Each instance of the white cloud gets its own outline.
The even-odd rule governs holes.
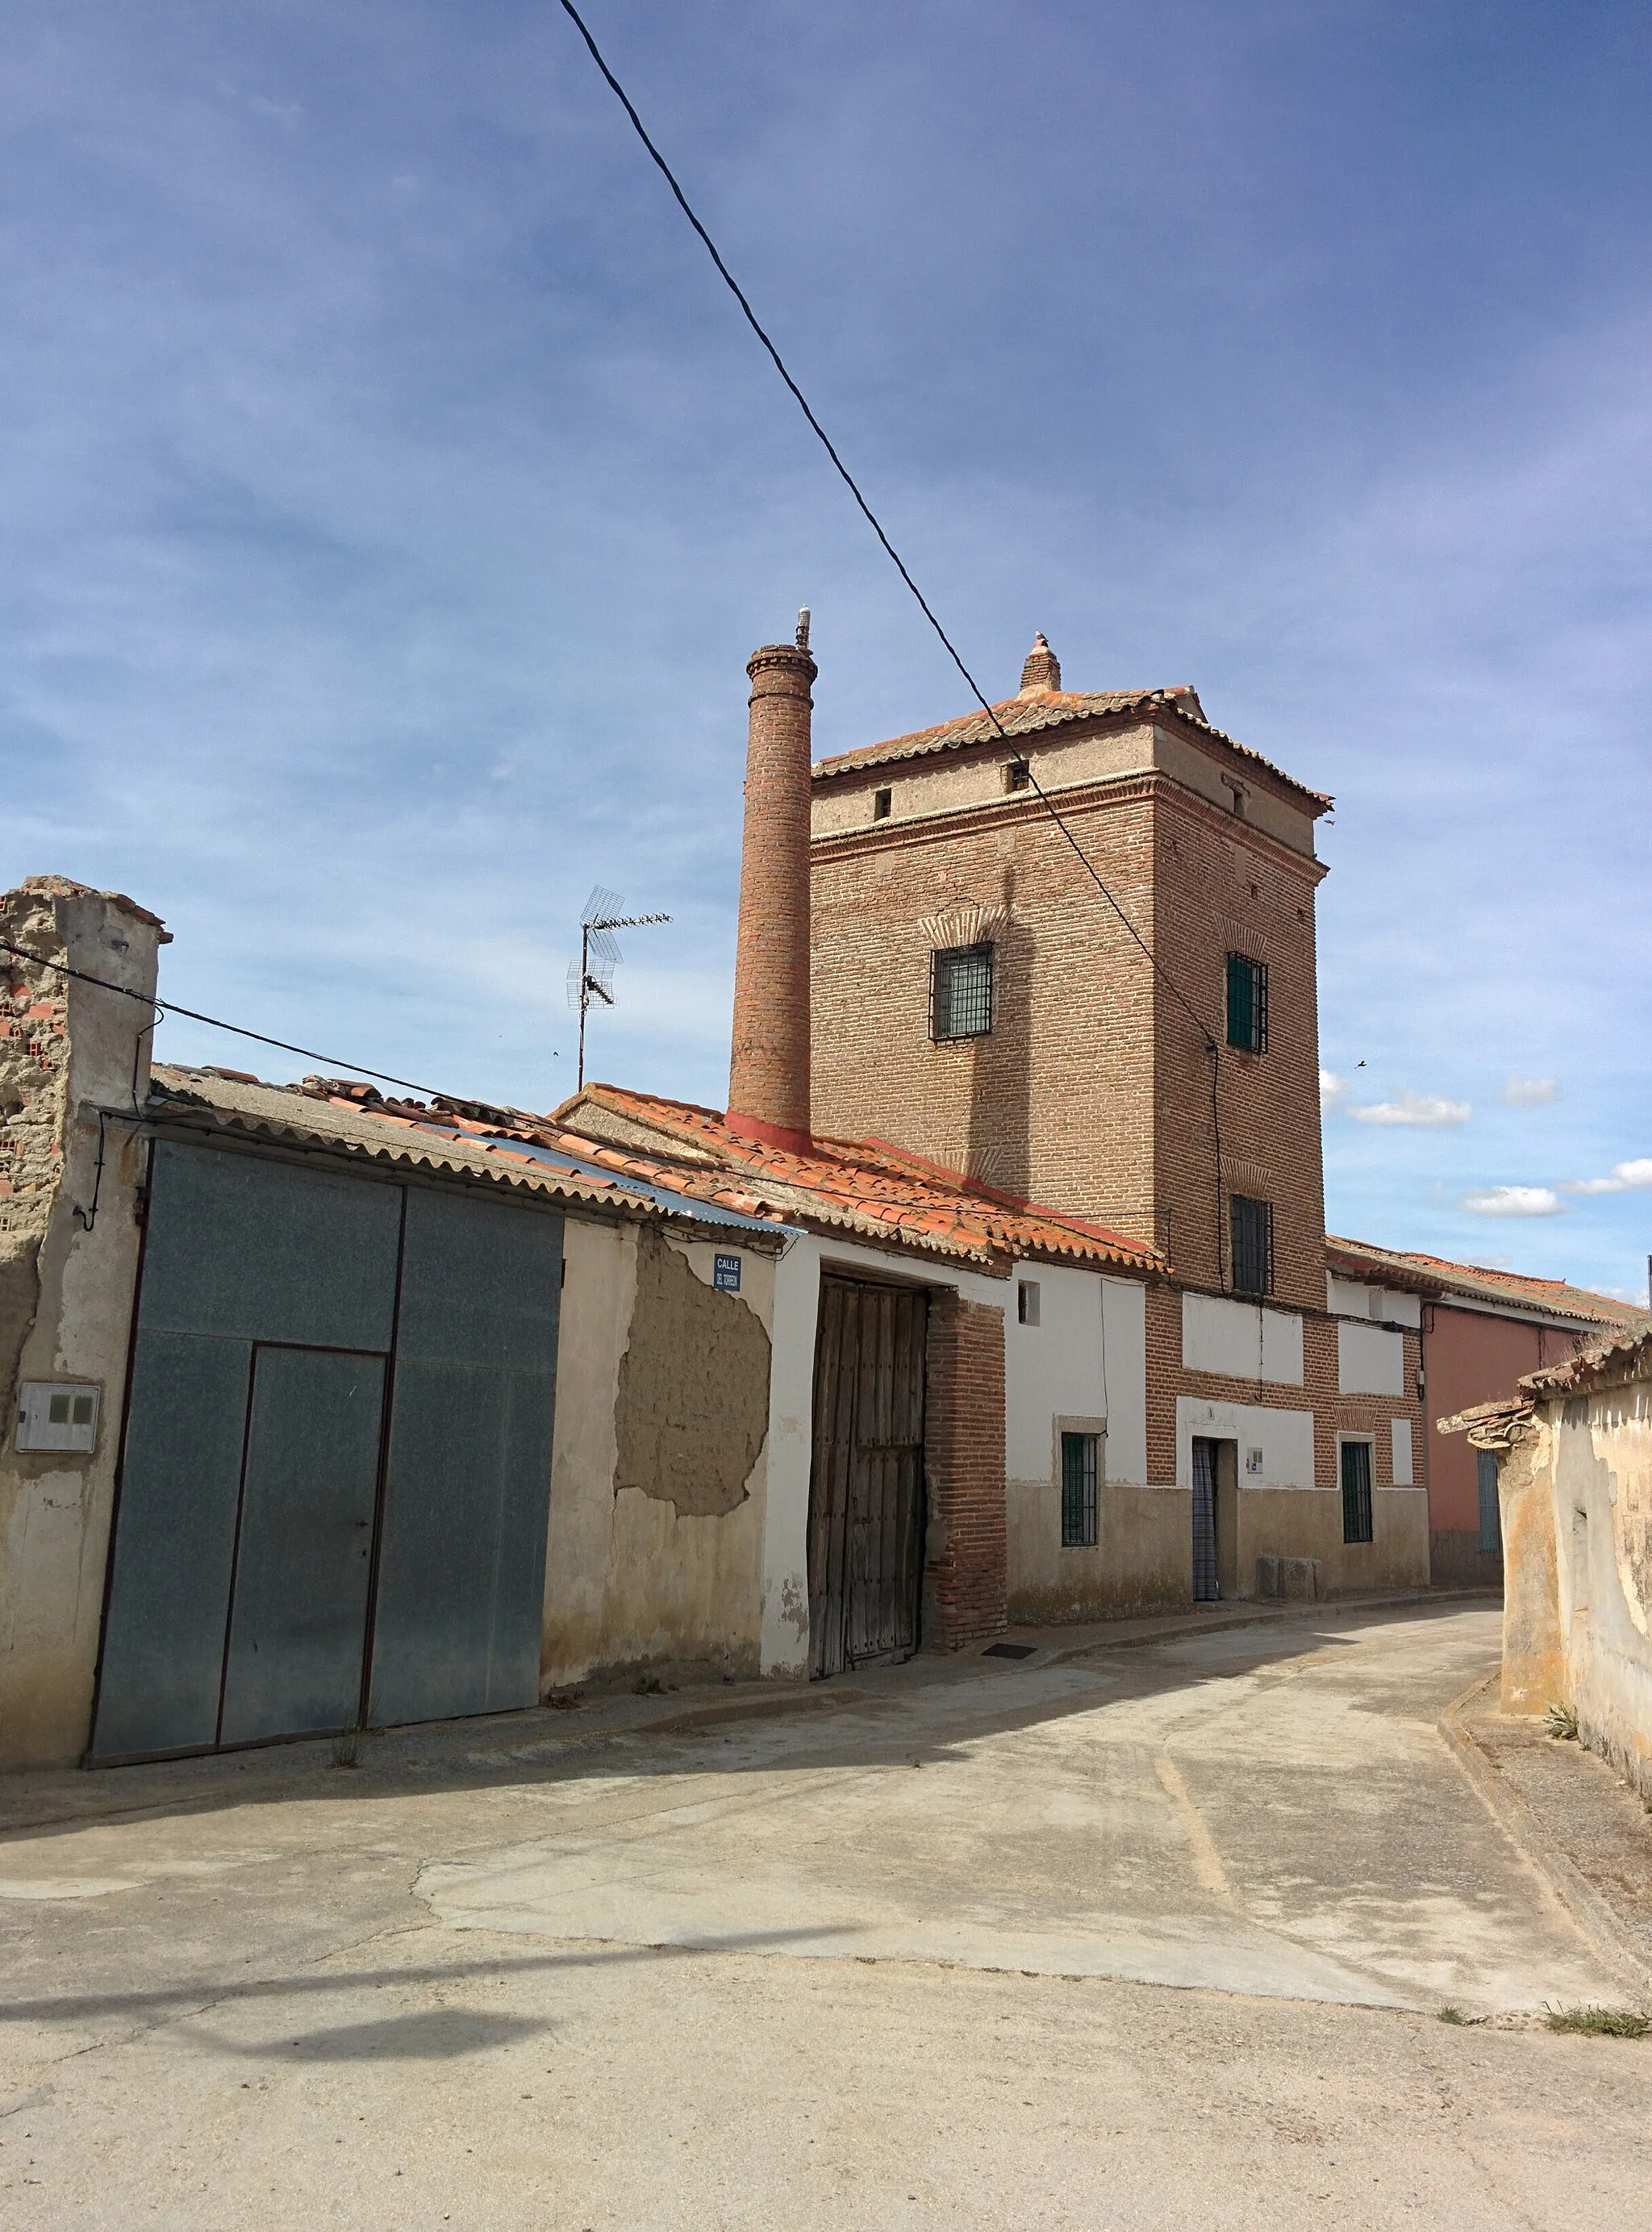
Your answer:
[[[1583,1195],[1612,1194],[1629,1190],[1652,1187],[1652,1158],[1640,1158],[1616,1164],[1609,1177],[1566,1182],[1562,1190],[1567,1192]]]
[[[1407,1091],[1383,1102],[1351,1107],[1349,1113],[1357,1121],[1381,1125],[1438,1127],[1455,1126],[1467,1121],[1472,1113],[1471,1104]]]
[[[1490,1217],[1545,1217],[1564,1213],[1564,1208],[1556,1193],[1548,1188],[1506,1184],[1482,1190],[1465,1197],[1461,1206],[1474,1214]]]
[[[1532,1107],[1549,1104],[1558,1098],[1558,1081],[1553,1078],[1528,1079],[1510,1075],[1500,1097],[1503,1105],[1521,1107]]]
[[[1346,1081],[1322,1067],[1319,1072],[1319,1095],[1322,1117],[1329,1116],[1338,1109],[1345,1097],[1348,1089]]]

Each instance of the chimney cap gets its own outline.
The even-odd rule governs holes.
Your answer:
[[[1036,633],[1033,647],[1023,665],[1018,695],[1022,698],[1059,692],[1061,688],[1061,671],[1058,661],[1041,631]]]

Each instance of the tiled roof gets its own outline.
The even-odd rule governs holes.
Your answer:
[[[277,1144],[314,1145],[401,1167],[484,1179],[507,1188],[587,1204],[603,1204],[647,1217],[680,1217],[733,1227],[768,1223],[714,1210],[668,1187],[634,1182],[579,1142],[578,1152],[563,1152],[541,1117],[473,1102],[390,1100],[360,1080],[308,1079],[301,1087],[269,1085],[242,1073],[155,1064],[146,1113]]]
[[[1327,1261],[1331,1269],[1427,1294],[1453,1294],[1597,1325],[1636,1328],[1652,1327],[1652,1314],[1632,1305],[1560,1281],[1541,1279],[1492,1268],[1463,1264],[1425,1254],[1383,1249],[1370,1243],[1327,1236]]]
[[[1629,1330],[1618,1336],[1603,1340],[1570,1359],[1526,1376],[1519,1383],[1520,1389],[1538,1397],[1577,1392],[1600,1384],[1611,1384],[1652,1375],[1652,1330]]]
[[[544,1137],[578,1145],[607,1168],[664,1184],[755,1217],[853,1233],[866,1240],[977,1262],[1002,1272],[1015,1260],[1037,1258],[1163,1273],[1169,1267],[1156,1251],[1095,1223],[1000,1194],[875,1139],[852,1142],[817,1139],[806,1156],[764,1145],[732,1132],[720,1112],[605,1085],[592,1085],[544,1120]]]
[[[939,725],[823,759],[814,766],[815,776],[826,777],[891,762],[929,756],[972,743],[1029,736],[1096,717],[1117,713],[1169,714],[1267,773],[1311,803],[1315,814],[1331,809],[1331,797],[1311,789],[1254,750],[1206,722],[1190,690],[1161,689],[1085,693],[1043,691],[994,704],[991,715],[979,710]]]

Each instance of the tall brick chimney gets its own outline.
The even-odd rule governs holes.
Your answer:
[[[800,613],[794,645],[765,645],[748,662],[751,686],[736,969],[728,1119],[730,1129],[746,1137],[799,1152],[810,1143],[810,835],[812,685],[818,672],[808,648],[809,614]]]

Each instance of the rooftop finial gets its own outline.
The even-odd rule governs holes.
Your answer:
[[[797,647],[803,650],[808,650],[811,617],[810,608],[806,606],[800,609],[795,638]]]
[[[1042,632],[1037,632],[1032,649],[1023,665],[1019,695],[1023,697],[1061,691],[1060,667]]]

